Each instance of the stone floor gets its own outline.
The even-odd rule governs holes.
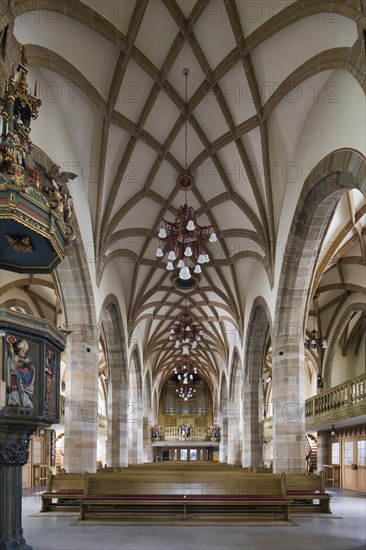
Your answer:
[[[23,521],[24,533],[27,543],[33,546],[33,550],[208,550],[285,550],[364,550],[366,538],[366,500],[364,495],[348,491],[332,491],[333,496],[331,502],[332,515],[317,514],[305,515],[293,515],[291,523],[266,521],[258,523],[251,521],[243,523],[182,524],[174,520],[152,525],[122,525],[112,521],[108,522],[98,521],[87,525],[78,521],[77,514],[65,513],[56,517],[56,513],[39,514],[40,503],[38,494],[23,497]]]

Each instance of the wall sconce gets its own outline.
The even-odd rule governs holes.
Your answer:
[[[335,437],[336,435],[335,425],[332,425],[332,428],[330,434],[331,437]]]
[[[323,388],[324,383],[323,385],[322,375],[321,377],[320,373],[317,378],[317,387],[319,388]]]

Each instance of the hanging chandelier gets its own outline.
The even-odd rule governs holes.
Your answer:
[[[170,330],[169,341],[175,341],[175,348],[179,349],[182,344],[182,355],[189,355],[191,349],[196,349],[198,343],[203,335],[203,331],[199,325],[195,323],[191,315],[185,311],[180,317],[177,323],[174,324]]]
[[[183,361],[176,365],[173,370],[173,375],[177,381],[177,386],[176,391],[177,397],[182,398],[187,401],[188,399],[193,397],[197,390],[193,388],[198,374],[197,370],[197,366],[189,361]]]
[[[176,211],[175,221],[173,222],[163,219],[162,226],[158,232],[159,242],[159,246],[156,252],[156,257],[161,258],[168,254],[167,258],[168,260],[166,267],[167,271],[173,271],[175,267],[179,269],[179,277],[183,280],[187,280],[191,279],[191,274],[188,262],[189,260],[195,264],[194,269],[194,273],[198,274],[202,272],[201,265],[207,263],[210,259],[207,250],[207,244],[216,242],[217,238],[212,225],[206,226],[200,226],[197,222],[197,215],[193,207],[188,206],[186,198],[186,192],[194,186],[195,181],[192,175],[188,172],[187,165],[187,90],[188,69],[184,69],[183,73],[185,77],[185,103],[186,107],[185,130],[185,171],[177,177],[177,184],[185,193],[185,204],[180,206]]]
[[[193,380],[195,374],[198,374],[197,367],[196,365],[192,363],[188,360],[183,361],[175,365],[173,369],[173,374],[177,377],[178,381],[188,379]]]
[[[318,301],[319,297],[319,293],[316,291],[313,297],[315,316],[313,328],[310,332],[310,336],[305,335],[304,344],[305,349],[311,349],[318,352],[322,350],[327,348],[327,342],[325,338],[319,334],[319,331],[315,327],[315,319],[318,319],[318,327],[320,322],[319,319],[319,306]]]
[[[195,396],[194,394],[196,393],[196,389],[193,389],[193,385],[185,386],[182,385],[176,388],[177,397],[182,398],[186,401],[191,398]]]
[[[315,350],[326,349],[327,347],[327,343],[326,339],[322,336],[320,336],[317,330],[313,329],[310,334],[312,335],[310,337],[306,336],[305,338],[304,345],[305,349],[311,349]]]

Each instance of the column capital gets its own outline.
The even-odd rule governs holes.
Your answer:
[[[30,431],[13,432],[6,430],[7,431],[0,430],[0,464],[11,465],[17,464],[22,466],[27,463],[29,453],[30,435]]]

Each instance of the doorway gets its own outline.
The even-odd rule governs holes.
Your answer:
[[[362,492],[366,492],[366,437],[362,437],[358,438],[342,439],[342,479],[343,481],[342,486],[347,489],[360,491]]]

